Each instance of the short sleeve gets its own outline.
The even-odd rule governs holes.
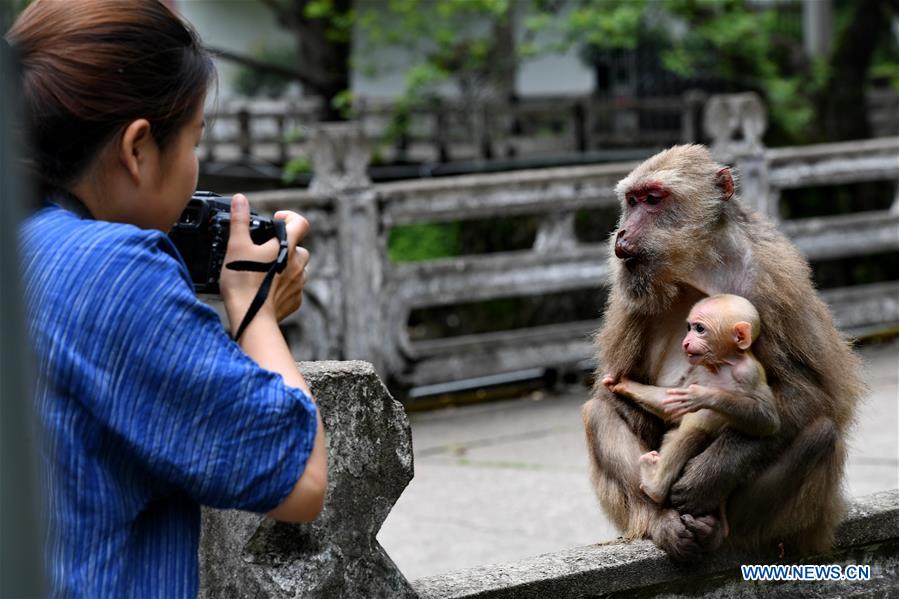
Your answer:
[[[257,366],[228,336],[215,312],[197,299],[177,250],[163,234],[144,232],[126,240],[89,273],[91,280],[82,281],[67,318],[86,331],[72,347],[66,348],[79,363],[75,397],[113,434],[125,457],[138,461],[154,479],[182,489],[198,502],[212,507],[267,511],[277,506],[290,493],[304,468],[313,446],[317,427],[316,406],[302,390],[285,385],[281,376]]]

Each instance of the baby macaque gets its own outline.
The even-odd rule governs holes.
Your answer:
[[[775,434],[779,427],[778,412],[762,366],[749,349],[760,333],[760,318],[755,308],[745,297],[723,294],[702,299],[693,306],[687,320],[688,331],[681,345],[690,365],[675,389],[644,385],[624,377],[619,380],[607,375],[602,382],[613,392],[629,398],[668,423],[679,422],[679,426],[666,432],[659,451],[651,451],[640,456],[641,489],[656,503],[663,503],[688,460],[703,451],[726,426],[753,436],[765,436]],[[721,515],[726,530],[722,504]]]

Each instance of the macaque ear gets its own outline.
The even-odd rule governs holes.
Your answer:
[[[734,339],[735,343],[739,349],[744,350],[748,349],[752,343],[752,323],[740,321],[734,325]]]
[[[734,193],[734,183],[732,175],[729,168],[725,167],[718,171],[716,177],[716,183],[722,193],[722,199],[726,201],[732,197]]]

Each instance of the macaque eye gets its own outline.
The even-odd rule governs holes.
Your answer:
[[[652,206],[659,204],[661,200],[661,197],[653,194],[648,194],[646,198],[646,203],[649,205],[654,205]]]
[[[700,334],[701,334],[705,332],[705,329],[703,325],[701,324],[696,324],[695,327],[696,332]]]
[[[632,207],[636,205],[637,201],[635,197],[633,196],[629,196],[628,195],[627,200],[628,205]]]
[[[687,331],[689,332],[691,329],[692,328],[690,323],[687,323]]]

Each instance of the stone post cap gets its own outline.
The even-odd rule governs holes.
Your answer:
[[[371,156],[371,147],[365,137],[361,122],[331,122],[314,125],[311,148],[313,168],[313,176],[309,188],[310,194],[323,196],[334,195],[342,191],[362,189],[372,186],[367,171]]]
[[[710,149],[711,153],[729,161],[736,155],[762,152],[763,148],[761,139],[767,127],[767,114],[765,106],[758,94],[754,92],[744,92],[746,93],[713,95],[707,102],[704,110],[703,125],[705,132],[713,140]]]

